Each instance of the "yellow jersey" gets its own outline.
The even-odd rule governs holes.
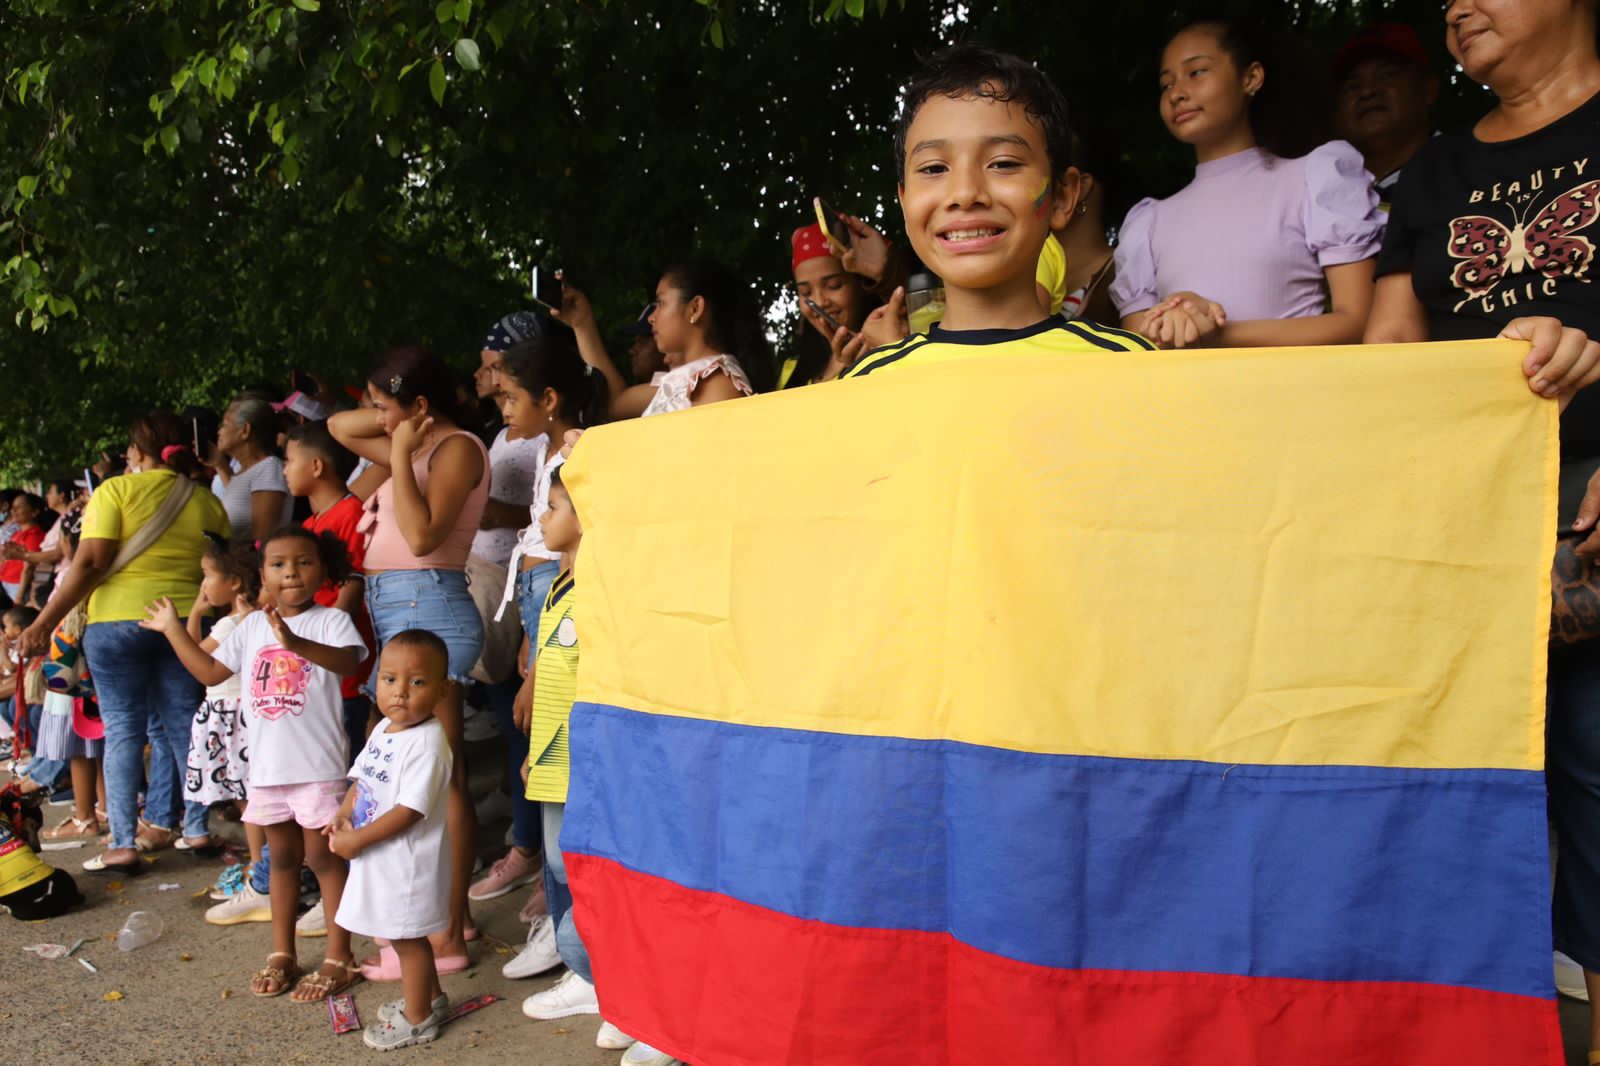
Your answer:
[[[1006,355],[1077,354],[1101,351],[1154,351],[1154,344],[1139,334],[1082,320],[1067,321],[1052,316],[1031,326],[1016,330],[997,329],[950,331],[936,325],[926,334],[914,334],[895,344],[876,349],[859,360],[840,377],[845,378],[863,377],[886,368]]]
[[[571,570],[559,574],[551,586],[540,614],[534,663],[535,681],[529,740],[528,776],[525,794],[530,801],[565,803],[570,775],[568,724],[575,696],[579,654],[577,634],[573,618],[574,582]]]

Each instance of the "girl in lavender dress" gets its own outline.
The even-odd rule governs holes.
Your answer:
[[[1290,63],[1277,61],[1241,26],[1207,20],[1183,28],[1166,46],[1161,63],[1159,108],[1169,133],[1195,150],[1198,167],[1191,183],[1170,198],[1142,200],[1127,213],[1115,257],[1116,277],[1111,293],[1124,327],[1143,333],[1165,348],[1204,345],[1231,347],[1346,344],[1360,342],[1372,301],[1375,258],[1382,241],[1384,217],[1359,153],[1345,141],[1322,143],[1326,112],[1306,94],[1305,81]]]

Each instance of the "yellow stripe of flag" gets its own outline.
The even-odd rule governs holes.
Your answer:
[[[596,429],[584,438],[565,474],[587,530],[577,567],[586,590],[577,619],[583,641],[579,698],[646,711],[774,727],[958,741],[1033,752],[1274,764],[1540,768],[1557,425],[1556,407],[1529,394],[1519,368],[1525,344],[1471,343],[1314,349],[1044,356],[999,352]]]

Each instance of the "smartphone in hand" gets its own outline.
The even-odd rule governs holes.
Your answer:
[[[814,197],[814,208],[819,225],[825,235],[835,244],[846,250],[852,246],[852,232],[841,214],[835,210],[820,197]]]
[[[809,297],[804,297],[803,301],[810,310],[822,319],[835,334],[840,329],[848,329]]]
[[[543,270],[536,266],[531,269],[530,295],[533,302],[548,311],[559,312],[562,305],[562,285],[557,271]]]

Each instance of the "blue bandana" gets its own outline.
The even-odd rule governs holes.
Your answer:
[[[515,344],[543,333],[544,327],[538,316],[531,312],[523,311],[515,311],[501,318],[488,332],[480,350],[503,352]]]

